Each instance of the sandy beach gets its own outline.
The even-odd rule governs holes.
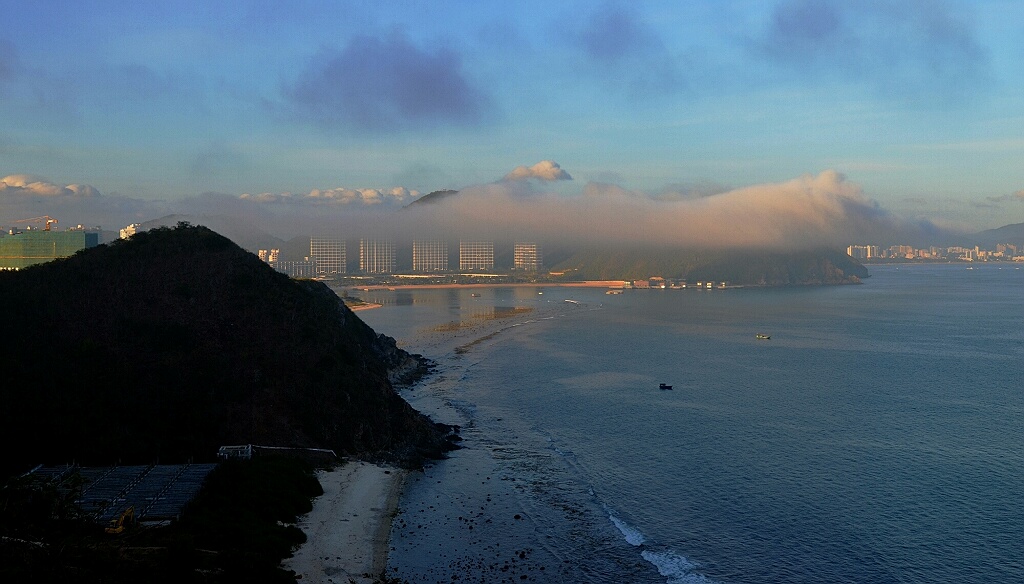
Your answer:
[[[386,568],[389,533],[393,516],[396,512],[407,471],[358,461],[350,461],[339,467],[328,471],[319,471],[317,475],[325,493],[314,501],[312,511],[298,520],[298,525],[307,536],[307,542],[281,564],[283,568],[295,571],[301,582],[321,583],[368,584],[377,581]]]

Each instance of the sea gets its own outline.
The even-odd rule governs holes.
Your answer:
[[[387,574],[409,582],[724,583],[1024,583],[1024,269],[1010,264],[874,265],[861,285],[699,290],[628,290],[611,296],[604,288],[524,287],[359,291],[353,293],[385,307],[358,313],[373,328],[437,362],[436,372],[402,394],[413,406],[441,422],[460,425],[463,448],[411,475],[392,528]]]

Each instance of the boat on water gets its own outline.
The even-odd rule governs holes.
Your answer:
[[[770,335],[759,333],[758,332],[755,336],[756,339],[761,340],[768,340],[771,338]]]
[[[674,386],[664,383],[660,383],[659,385],[659,389],[664,390],[672,390]]]
[[[478,293],[471,293],[471,297],[479,297],[482,296]]]

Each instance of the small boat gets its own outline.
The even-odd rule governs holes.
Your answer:
[[[768,340],[771,338],[770,335],[759,333],[757,334],[756,334],[755,338],[759,340]]]
[[[659,389],[664,390],[672,390],[674,386],[664,383],[660,383],[659,385]]]
[[[475,292],[469,295],[474,298],[480,298],[480,295]]]

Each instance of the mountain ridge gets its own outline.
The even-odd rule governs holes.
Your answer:
[[[156,228],[106,246],[84,250],[72,257],[0,275],[0,295],[5,298],[6,323],[18,336],[7,348],[9,367],[0,395],[6,405],[0,413],[0,436],[6,466],[76,461],[100,463],[212,459],[218,445],[244,443],[335,449],[338,454],[385,459],[416,466],[425,457],[441,456],[451,428],[434,424],[398,396],[392,382],[409,381],[428,369],[429,361],[398,349],[393,339],[373,332],[321,282],[291,280],[211,229],[182,225],[172,228]]]

